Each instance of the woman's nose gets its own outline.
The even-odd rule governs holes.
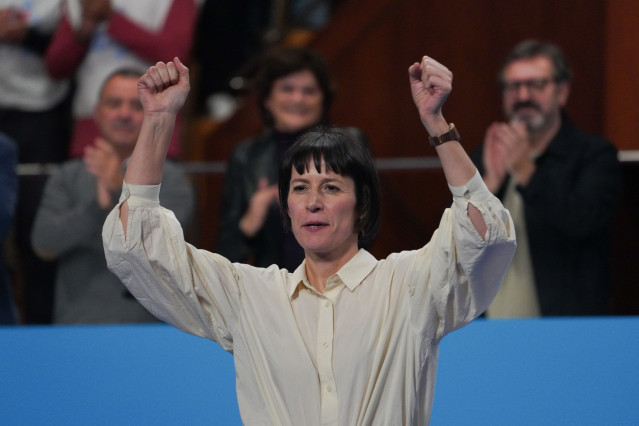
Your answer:
[[[320,210],[321,210],[322,205],[321,201],[321,197],[316,193],[314,193],[309,196],[307,203],[307,210],[308,210],[314,213]]]

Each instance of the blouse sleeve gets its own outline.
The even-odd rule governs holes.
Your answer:
[[[111,271],[116,274],[129,290],[150,312],[160,319],[186,332],[217,341],[225,350],[232,351],[232,333],[237,322],[239,306],[239,277],[233,265],[223,257],[195,248],[184,241],[182,228],[172,212],[158,205],[160,185],[129,185],[124,181],[122,194],[118,205],[111,211],[104,224],[102,237],[108,266]],[[120,207],[124,200],[128,202],[129,212],[126,237],[119,217]]]
[[[420,306],[413,306],[411,317],[414,324],[421,324],[422,333],[437,339],[452,331],[462,327],[483,313],[497,293],[516,247],[514,226],[509,213],[500,202],[486,187],[480,176],[477,172],[474,177],[462,187],[450,187],[453,197],[453,205],[443,213],[439,226],[428,245],[419,250],[414,260],[412,282],[418,283],[414,291],[420,295],[414,299]],[[467,212],[470,203],[480,211],[487,226],[485,240],[481,237],[471,222]]]

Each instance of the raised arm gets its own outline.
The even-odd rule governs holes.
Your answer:
[[[140,185],[159,185],[162,179],[163,168],[177,114],[184,104],[190,89],[188,68],[176,57],[172,62],[159,62],[150,68],[138,81],[138,91],[144,110],[144,117],[139,137],[129,163],[124,179],[127,184]],[[120,216],[125,232],[127,228],[128,212],[128,206],[126,202],[121,205]]]
[[[420,63],[416,62],[409,67],[409,74],[412,96],[419,113],[422,122],[430,136],[435,136],[443,134],[449,131],[449,126],[442,113],[442,106],[452,90],[452,72],[438,62],[425,55]],[[463,186],[476,174],[476,168],[461,145],[459,141],[450,141],[437,146],[436,150],[442,165],[448,183],[452,186]],[[469,203],[468,214],[475,228],[483,238],[486,233],[486,225],[481,214],[473,205]]]

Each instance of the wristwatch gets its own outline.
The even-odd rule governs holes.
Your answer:
[[[436,136],[429,137],[428,140],[431,146],[435,147],[452,140],[461,141],[461,137],[457,129],[453,123],[449,123],[449,131],[443,134]]]

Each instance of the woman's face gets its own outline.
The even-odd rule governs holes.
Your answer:
[[[322,118],[323,98],[323,93],[313,73],[309,70],[296,72],[275,80],[269,96],[265,102],[265,107],[273,116],[275,129],[282,132],[295,132],[318,124]]]
[[[321,172],[317,170],[311,162],[309,171],[299,174],[293,167],[288,198],[288,213],[291,220],[291,227],[297,241],[304,249],[307,256],[311,254],[325,257],[338,258],[344,256],[350,259],[358,250],[358,235],[355,226],[357,216],[356,209],[356,191],[355,184],[352,178],[326,171],[323,162]]]

